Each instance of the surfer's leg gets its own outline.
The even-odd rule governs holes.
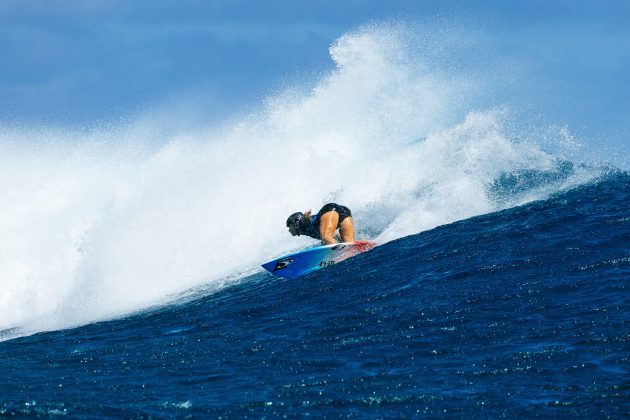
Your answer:
[[[339,214],[335,211],[329,211],[322,214],[321,213],[319,225],[321,238],[323,244],[334,244],[338,242],[334,239],[334,234],[337,228],[339,220]]]
[[[355,240],[353,220],[351,216],[347,216],[341,223],[340,226],[340,234],[343,242],[354,242]]]

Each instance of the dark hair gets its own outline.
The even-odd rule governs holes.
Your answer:
[[[304,216],[305,215],[301,212],[296,212],[291,215],[287,218],[286,225],[288,227],[293,227],[298,228],[300,222]]]

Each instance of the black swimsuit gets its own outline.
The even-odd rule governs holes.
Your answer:
[[[317,214],[318,218],[325,213],[331,211],[336,211],[339,215],[338,227],[342,223],[344,219],[351,216],[351,212],[349,208],[334,203],[330,203],[323,206]]]
[[[317,214],[311,217],[306,227],[302,228],[302,234],[309,236],[316,239],[321,239],[320,229],[319,224],[321,216],[325,213],[332,211],[336,211],[339,215],[338,225],[336,226],[335,231],[346,218],[352,216],[350,209],[344,206],[339,205],[335,203],[328,203],[321,208]]]

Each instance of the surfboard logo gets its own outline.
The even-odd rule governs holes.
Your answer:
[[[291,257],[287,257],[285,258],[279,259],[276,263],[276,264],[273,271],[277,271],[285,268],[288,266],[293,262],[293,258]]]

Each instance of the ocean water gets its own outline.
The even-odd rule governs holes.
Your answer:
[[[630,276],[630,174],[617,173],[535,203],[465,220],[389,242],[365,254],[294,281],[282,280],[266,272],[255,273],[212,293],[198,291],[180,302],[120,319],[6,341],[0,344],[2,415],[65,414],[72,416],[205,416],[233,418],[308,415],[315,417],[409,417],[417,415],[464,416],[473,413],[491,418],[532,416],[555,417],[578,416],[622,418],[630,414],[630,298],[628,280]]]
[[[212,127],[172,128],[167,115],[150,115],[130,122],[89,128],[4,126],[0,130],[0,201],[11,204],[0,207],[0,414],[87,417],[404,417],[423,416],[546,417],[587,416],[620,418],[630,416],[630,344],[628,282],[630,275],[630,174],[589,153],[594,146],[572,135],[569,127],[538,125],[519,112],[502,106],[482,107],[493,98],[486,88],[498,75],[463,71],[448,49],[417,48],[418,36],[388,25],[371,25],[341,36],[330,48],[335,70],[295,84],[271,96],[253,111]],[[374,250],[292,282],[262,271],[259,263],[314,243],[309,238],[291,238],[283,226],[287,214],[337,200],[352,209],[359,237],[380,243]],[[440,45],[458,46],[459,35],[450,32]]]

